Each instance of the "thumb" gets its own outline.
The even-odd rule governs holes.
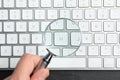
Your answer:
[[[37,71],[32,75],[31,80],[45,80],[49,75],[49,69],[45,68],[43,68]]]

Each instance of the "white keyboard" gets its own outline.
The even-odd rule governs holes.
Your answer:
[[[65,57],[57,57],[53,58],[49,66],[52,69],[63,70],[120,70],[120,0],[0,0],[0,69],[10,69],[15,68],[15,67],[21,56],[25,53],[29,53],[39,55],[44,55],[44,53],[42,53],[42,46],[41,46],[37,44],[42,44],[42,34],[45,30],[48,24],[55,19],[60,18],[68,18],[78,23],[79,27],[81,28],[82,34],[82,44],[80,48],[75,54],[76,55]],[[47,34],[47,37],[50,38],[50,34]],[[52,50],[56,52],[58,51],[56,50]],[[50,44],[50,42],[47,43]]]

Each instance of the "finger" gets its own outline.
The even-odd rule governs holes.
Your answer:
[[[37,71],[32,75],[31,80],[45,80],[49,75],[49,69],[45,68],[43,68]]]
[[[31,74],[33,70],[38,64],[42,59],[40,56],[28,54],[24,54],[21,58],[15,70],[12,75],[12,76],[20,78],[20,80],[24,79],[22,80],[29,80]],[[22,79],[21,79],[21,78],[22,78]]]

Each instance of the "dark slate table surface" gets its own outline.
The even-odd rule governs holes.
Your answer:
[[[71,70],[73,71],[67,70],[62,70],[64,71],[60,70],[61,71],[57,70],[52,70],[54,71],[50,71],[50,75],[47,80],[120,80],[120,70],[116,71],[110,70],[106,71],[108,70],[102,71],[97,71],[93,70],[95,71],[89,70],[90,71],[78,70],[77,71]],[[0,70],[0,80],[4,80],[2,79],[9,75],[14,71],[10,70]]]

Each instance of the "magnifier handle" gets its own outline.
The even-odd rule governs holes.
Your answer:
[[[49,63],[45,62],[47,61],[42,61],[42,62],[40,66],[40,70],[42,68],[46,68],[47,67]]]
[[[46,68],[47,67],[49,63],[45,62],[47,61],[42,60],[42,63],[39,63],[37,67],[35,69],[33,73],[34,73],[38,70],[44,68]]]

